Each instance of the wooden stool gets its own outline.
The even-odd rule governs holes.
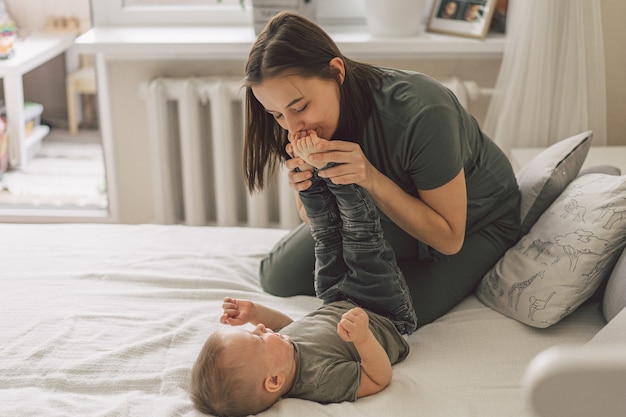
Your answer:
[[[67,100],[68,112],[68,125],[70,134],[75,135],[78,130],[79,117],[80,111],[76,97],[79,94],[96,94],[97,90],[95,71],[94,66],[86,66],[68,75],[66,79]],[[92,104],[89,100],[87,104]]]

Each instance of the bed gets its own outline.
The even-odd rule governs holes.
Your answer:
[[[222,297],[249,298],[275,306],[297,320],[321,304],[315,297],[278,298],[263,292],[258,281],[259,262],[287,230],[234,227],[96,224],[0,224],[0,415],[4,417],[41,416],[124,416],[128,417],[199,416],[188,396],[190,370],[206,337],[222,325],[218,322]],[[565,401],[553,393],[545,406],[532,389],[548,381],[542,372],[532,372],[538,357],[556,346],[577,351],[625,342],[626,310],[607,323],[603,294],[585,300],[564,318],[546,328],[533,327],[487,305],[476,292],[440,319],[423,327],[409,337],[411,352],[407,359],[394,367],[393,383],[383,392],[356,402],[324,405],[296,399],[284,399],[261,416],[339,416],[532,417],[553,405],[562,410],[577,397]],[[612,293],[624,293],[623,279],[611,283],[619,268],[619,276],[626,276],[626,260],[620,260],[601,282],[610,283]],[[608,355],[621,370],[610,383],[623,393],[626,358],[619,354]],[[626,405],[620,394],[601,401],[614,401],[598,415],[606,416]]]
[[[1,225],[1,295],[0,416],[196,416],[187,394],[190,369],[207,335],[220,326],[218,319],[222,297],[229,295],[266,302],[297,318],[320,305],[313,297],[279,298],[264,294],[257,281],[259,260],[285,232],[273,229],[227,228],[143,225]],[[549,331],[532,329],[482,305],[472,296],[439,321],[410,336],[412,351],[407,360],[395,367],[393,384],[381,394],[354,403],[324,406],[299,400],[285,400],[267,412],[267,416],[326,415],[359,416],[410,415],[419,409],[420,415],[473,416],[497,415],[528,416],[519,394],[520,377],[532,357],[554,344],[584,344],[605,324],[597,304],[589,304]]]

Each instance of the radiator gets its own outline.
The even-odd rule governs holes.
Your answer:
[[[148,119],[154,182],[154,206],[157,223],[168,224],[268,227],[293,228],[300,222],[295,205],[293,190],[289,187],[283,166],[270,180],[267,189],[260,193],[249,194],[243,178],[243,130],[244,110],[243,91],[240,80],[210,77],[206,78],[158,78],[142,84],[142,94],[147,102]]]

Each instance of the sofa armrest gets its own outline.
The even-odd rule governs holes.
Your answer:
[[[530,364],[522,380],[522,388],[526,403],[540,417],[586,417],[591,416],[614,417],[623,417],[626,409],[626,349],[622,346],[587,346],[583,348],[569,348],[555,347],[540,353]]]

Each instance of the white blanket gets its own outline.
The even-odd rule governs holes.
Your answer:
[[[245,297],[277,307],[297,319],[321,304],[314,297],[277,298],[264,293],[258,282],[258,263],[285,231],[272,229],[140,225],[5,225],[0,225],[0,417],[55,416],[123,416],[127,417],[202,416],[192,408],[187,392],[191,367],[207,335],[219,326],[220,307],[223,296]],[[507,318],[481,304],[472,295],[440,320],[419,330],[409,338],[412,350],[407,360],[395,366],[392,386],[376,395],[351,403],[324,405],[293,399],[282,400],[262,416],[453,416],[500,417],[531,416],[520,395],[520,379],[528,362],[538,353],[551,345],[584,344],[604,325],[598,304],[586,305],[550,329],[533,329]]]

